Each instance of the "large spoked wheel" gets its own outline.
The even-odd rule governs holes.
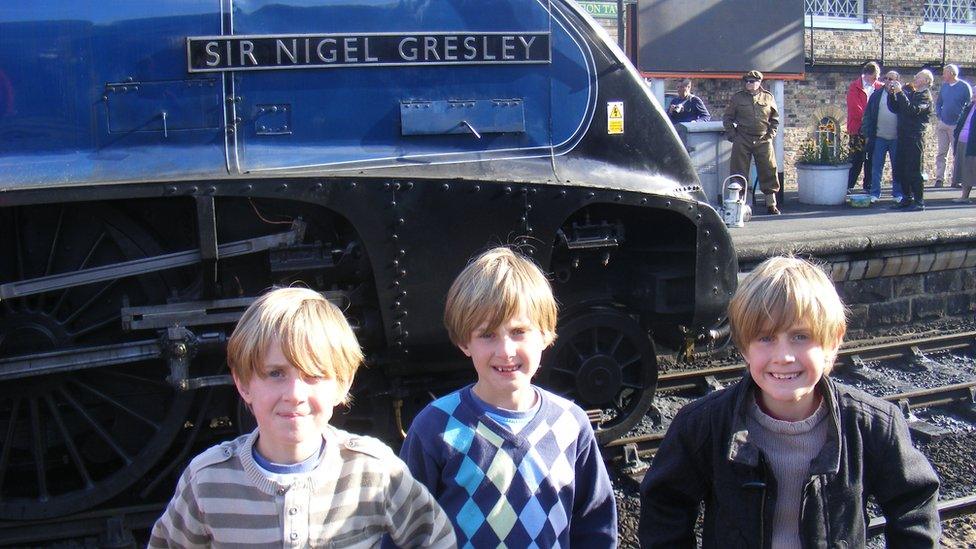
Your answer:
[[[651,406],[657,380],[657,365],[654,347],[647,333],[635,319],[612,308],[594,308],[570,318],[559,326],[556,344],[547,354],[540,372],[540,383],[557,394],[574,400],[585,409],[600,408],[603,412],[603,421],[594,426],[598,442],[605,443],[624,435],[639,422]]]
[[[152,360],[0,381],[0,520],[20,520],[56,517],[88,509],[129,489],[162,457],[183,424],[192,400],[192,392],[177,392],[164,381],[169,370],[163,360]],[[0,211],[0,284],[156,255],[161,251],[152,238],[129,218],[109,207],[83,205],[12,208]],[[29,357],[51,351],[119,343],[130,339],[152,339],[156,334],[126,334],[121,330],[120,309],[125,301],[132,306],[163,303],[175,284],[167,276],[152,274],[78,286],[0,302],[0,375],[4,359]]]

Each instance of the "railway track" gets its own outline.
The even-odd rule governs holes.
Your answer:
[[[922,358],[927,355],[976,348],[976,330],[937,336],[922,339],[906,340],[874,345],[844,347],[839,351],[834,369],[867,380],[879,380],[870,369],[865,368],[864,364],[873,361]],[[976,397],[976,378],[966,382],[925,389],[911,389],[881,397],[899,405],[907,414],[916,409],[957,404],[973,404]],[[658,377],[657,392],[697,391],[707,393],[741,377],[745,369],[744,363],[728,366],[664,373]],[[637,474],[642,472],[649,458],[653,457],[664,436],[664,431],[645,435],[619,438],[603,446],[604,459],[613,466],[624,468],[627,474]]]
[[[163,503],[104,509],[54,519],[0,522],[0,545],[34,545],[55,540],[97,538],[100,546],[126,547],[133,546],[130,532],[148,529],[162,511]],[[845,347],[839,352],[836,369],[847,374],[863,369],[865,362],[923,357],[927,354],[976,348],[976,331],[906,341],[899,341],[877,345]],[[604,459],[612,466],[616,467],[638,481],[663,439],[664,431],[646,435],[620,438],[603,446]],[[696,391],[707,392],[743,376],[744,364],[666,373],[659,376],[657,391],[662,392]],[[976,392],[976,378],[966,382],[932,388],[903,391],[882,398],[900,404],[906,412],[916,409],[960,403],[973,404]],[[939,509],[943,520],[976,513],[976,495],[940,502]],[[868,526],[872,536],[881,533],[885,526],[883,518],[874,518]],[[594,421],[599,421],[599,411],[588,411]]]

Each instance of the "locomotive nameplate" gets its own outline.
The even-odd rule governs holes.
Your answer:
[[[207,72],[376,66],[380,67],[430,65],[551,63],[550,36],[549,32],[492,32],[488,33],[340,34],[250,35],[187,37],[188,72]]]

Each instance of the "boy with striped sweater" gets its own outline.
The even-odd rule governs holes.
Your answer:
[[[259,424],[254,432],[211,448],[192,460],[179,481],[176,493],[152,531],[149,547],[249,546],[256,547],[376,547],[387,533],[401,547],[455,548],[455,536],[447,517],[423,485],[417,482],[391,450],[379,441],[338,430],[328,424],[334,407],[346,400],[355,372],[364,358],[355,336],[339,309],[315,291],[299,288],[283,288],[264,294],[246,310],[228,342],[228,364],[238,391]]]

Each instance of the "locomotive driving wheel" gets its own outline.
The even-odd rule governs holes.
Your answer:
[[[163,455],[182,426],[192,400],[192,392],[177,392],[164,381],[169,369],[162,359],[132,362],[0,380],[0,521],[48,518],[86,510],[123,492],[140,479]],[[161,304],[175,287],[173,275],[155,273],[81,285],[0,301],[0,377],[5,365],[51,352],[116,344],[135,339],[153,339],[155,334],[127,334],[122,330],[120,310],[124,305]],[[84,204],[73,206],[43,206],[0,209],[0,284],[159,255],[162,251],[149,234],[121,212],[106,206]]]
[[[604,419],[594,427],[598,442],[605,443],[625,434],[639,422],[651,405],[657,381],[657,365],[654,347],[645,329],[632,317],[614,309],[601,307],[592,309],[574,316],[559,325],[556,343],[547,353],[540,371],[540,383],[557,394],[574,400],[585,409],[600,408]]]

